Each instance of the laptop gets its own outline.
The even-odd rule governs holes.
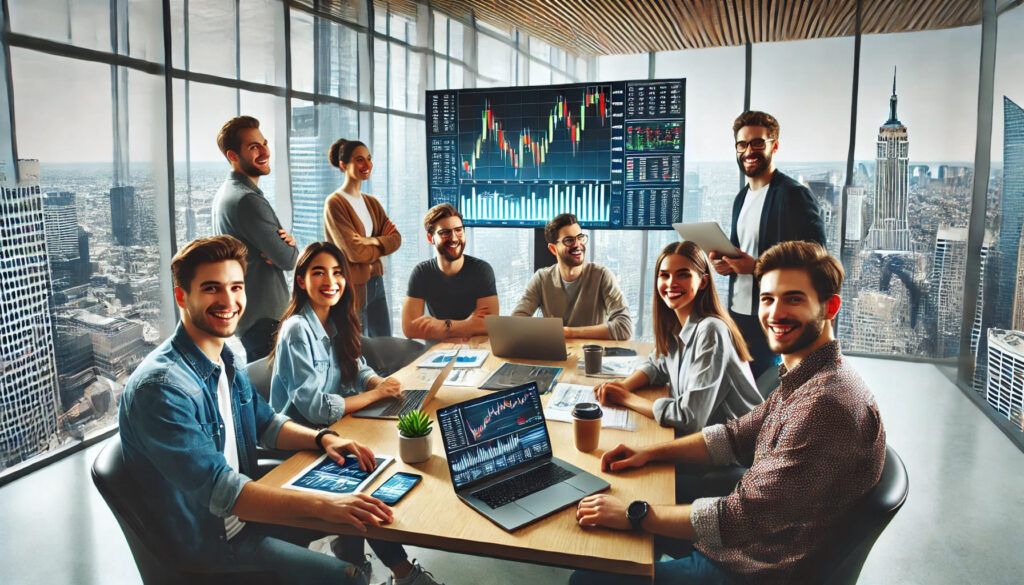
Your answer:
[[[563,322],[561,318],[548,318],[486,315],[485,322],[492,352],[496,356],[504,358],[532,359],[552,361],[563,361],[568,359],[566,348]]]
[[[452,482],[457,495],[469,505],[505,530],[511,531],[572,505],[588,495],[607,489],[610,483],[553,456],[538,388],[534,381],[505,391],[438,409],[437,413]]]
[[[390,398],[378,401],[356,412],[352,416],[360,418],[391,419],[397,419],[414,410],[419,410],[432,399],[443,385],[456,363],[459,351],[457,351],[443,368],[442,368],[433,382],[429,390],[417,389],[402,390],[402,398]]]

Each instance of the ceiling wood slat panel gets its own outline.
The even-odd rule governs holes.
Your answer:
[[[743,45],[747,40],[757,43],[851,36],[854,32],[857,0],[431,0],[431,7],[468,20],[473,14],[480,20],[505,29],[515,27],[544,41],[580,56],[640,53],[644,52]],[[862,0],[862,33],[869,34],[934,30],[981,24],[980,2],[967,0]],[[412,0],[401,0],[394,5],[405,11]],[[387,4],[389,0],[376,0],[376,5]]]

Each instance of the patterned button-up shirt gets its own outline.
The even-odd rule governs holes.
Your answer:
[[[697,499],[693,504],[690,515],[697,535],[696,548],[731,572],[753,583],[790,583],[806,581],[835,526],[861,497],[878,481],[885,459],[885,434],[876,403],[862,379],[842,357],[838,342],[831,342],[812,352],[791,372],[780,366],[781,384],[768,400],[745,416],[722,425],[706,427],[703,432],[713,464],[737,462],[750,466],[733,492],[725,497]]]

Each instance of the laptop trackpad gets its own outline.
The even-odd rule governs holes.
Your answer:
[[[520,499],[515,503],[536,515],[542,515],[581,499],[586,493],[566,483],[562,482]]]

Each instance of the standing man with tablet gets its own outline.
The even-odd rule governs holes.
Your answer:
[[[751,369],[755,379],[776,362],[776,355],[769,347],[757,319],[759,288],[753,276],[754,266],[759,256],[777,243],[787,241],[810,241],[825,245],[824,225],[818,205],[809,189],[776,169],[773,158],[779,147],[780,125],[772,115],[759,111],[746,111],[736,119],[733,126],[738,166],[747,178],[747,184],[735,198],[732,217],[732,241],[737,254],[725,256],[717,252],[709,253],[714,269],[720,274],[730,276],[729,293],[729,313],[740,328],[753,358]]]

